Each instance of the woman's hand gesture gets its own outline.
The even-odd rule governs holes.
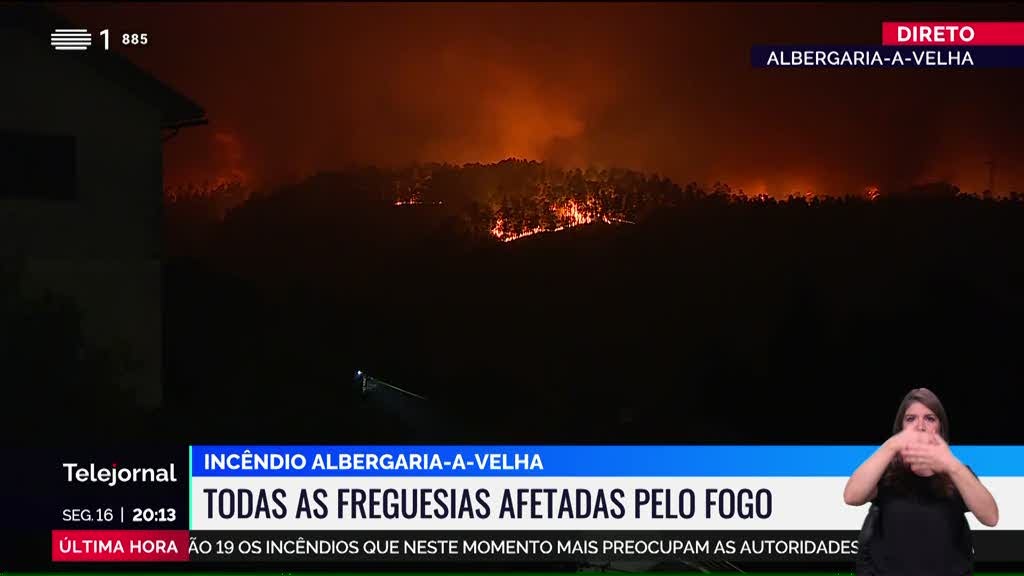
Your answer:
[[[917,435],[904,445],[900,452],[900,457],[911,469],[916,475],[927,476],[951,472],[958,462],[941,435],[933,433],[916,433]]]

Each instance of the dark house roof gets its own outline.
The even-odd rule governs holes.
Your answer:
[[[114,52],[97,48],[95,31],[91,31],[94,35],[93,47],[83,51],[68,51],[55,54],[62,58],[73,58],[93,68],[98,74],[161,111],[161,127],[166,128],[176,128],[207,123],[206,113],[199,105]],[[18,29],[39,38],[40,46],[49,49],[50,35],[56,28],[74,28],[79,27],[43,5],[32,3],[0,4],[0,29]]]

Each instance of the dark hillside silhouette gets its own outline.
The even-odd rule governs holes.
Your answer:
[[[538,163],[506,162],[494,166],[440,167],[432,174],[368,170],[326,175],[237,205],[222,219],[189,220],[193,212],[169,205],[169,250],[176,254],[168,274],[168,387],[176,391],[168,413],[193,427],[187,433],[227,440],[322,441],[401,440],[401,426],[366,414],[347,388],[357,368],[426,396],[453,426],[441,440],[525,442],[594,441],[743,442],[861,441],[882,434],[874,423],[887,420],[893,399],[915,384],[937,388],[954,408],[977,398],[992,398],[1024,377],[1019,351],[1024,308],[1019,250],[1024,244],[1024,203],[949,193],[950,185],[876,198],[748,199],[720,186],[708,191],[626,171],[557,172]],[[595,211],[591,223],[505,243],[487,232],[499,216],[529,224],[529,210],[568,198]],[[990,417],[960,424],[959,442],[999,443],[1008,406],[991,406]],[[837,428],[836,411],[864,416]],[[809,396],[821,409],[807,412],[794,401]],[[850,405],[837,407],[824,398],[834,393]],[[196,232],[206,239],[201,245],[187,241]],[[621,220],[603,220],[609,209]]]

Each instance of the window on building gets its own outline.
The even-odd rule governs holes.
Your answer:
[[[77,198],[75,139],[73,135],[0,130],[0,197],[18,196],[54,200],[72,200]]]

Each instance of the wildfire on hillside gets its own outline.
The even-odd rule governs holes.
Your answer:
[[[644,220],[659,210],[686,209],[690,202],[702,199],[736,205],[798,203],[815,205],[844,201],[875,201],[889,195],[874,184],[863,186],[856,195],[839,197],[821,193],[805,180],[792,188],[787,199],[772,195],[763,183],[756,182],[749,192],[718,182],[706,189],[694,182],[681,186],[660,176],[619,169],[562,169],[534,161],[509,159],[492,165],[419,165],[400,170],[358,169],[343,172],[318,174],[284,190],[318,190],[326,194],[335,191],[396,207],[443,207],[439,213],[450,223],[460,222],[466,231],[502,242],[508,242],[545,232],[555,232],[590,224],[633,224]],[[170,187],[164,191],[167,202],[194,212],[198,210],[217,220],[236,207],[247,202],[254,193],[244,182],[224,178],[201,185]],[[944,183],[934,183],[913,188],[908,194],[914,197],[948,198],[960,193],[958,188]]]
[[[418,200],[398,200],[393,202],[394,206],[421,205],[441,205],[444,203],[441,201],[436,201],[430,202]]]
[[[535,226],[524,229],[515,229],[504,217],[498,216],[490,230],[492,236],[504,242],[510,242],[528,236],[543,232],[551,232],[563,230],[573,227],[596,222],[612,223],[613,221],[609,216],[597,214],[592,210],[587,210],[585,206],[581,206],[575,201],[571,199],[563,203],[552,206],[553,225],[545,226]]]

